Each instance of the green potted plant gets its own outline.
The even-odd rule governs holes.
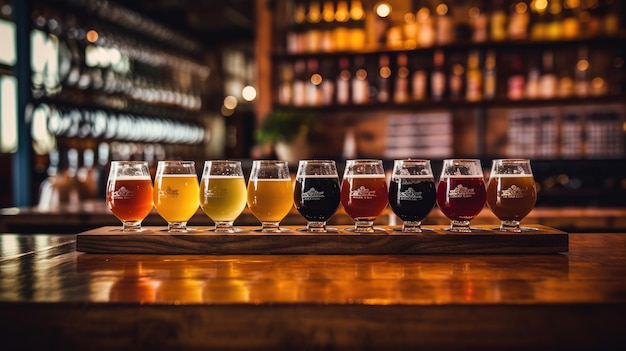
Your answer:
[[[309,148],[308,137],[312,132],[315,122],[313,114],[308,111],[293,109],[276,109],[268,114],[263,120],[255,133],[256,142],[260,145],[272,145],[279,159],[297,163],[298,160],[308,158],[309,152]]]

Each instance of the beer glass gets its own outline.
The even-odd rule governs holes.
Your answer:
[[[228,232],[232,233],[238,231],[233,226],[234,221],[241,213],[246,205],[246,186],[240,161],[217,160],[215,161],[205,161],[203,172],[200,184],[200,205],[206,215],[215,222],[215,226],[214,230],[217,232]]]
[[[388,194],[387,185],[382,160],[364,159],[359,159],[355,160],[347,160],[344,172],[341,187],[341,203],[348,214],[355,222],[355,226],[351,231],[359,233],[373,233],[379,231],[385,231],[373,227],[374,220],[381,214],[387,205],[388,201]]]
[[[307,221],[306,232],[319,232],[336,231],[326,229],[326,222],[336,211],[340,202],[340,186],[335,161],[327,160],[301,160],[299,163],[296,178],[294,193],[294,203],[298,211]]]
[[[529,214],[534,207],[536,202],[536,189],[529,159],[498,159],[492,161],[492,166],[487,189],[487,202],[491,210],[501,222],[499,230],[513,232],[520,232],[531,228],[520,228],[520,221]]]
[[[471,232],[470,221],[482,211],[486,201],[486,189],[480,160],[474,159],[447,159],[443,161],[443,166],[437,189],[437,203],[443,214],[452,221],[449,230],[455,232]]]
[[[403,222],[401,231],[418,233],[423,231],[421,227],[421,221],[431,212],[436,200],[436,192],[434,178],[429,160],[394,160],[394,165],[389,188],[389,203],[393,211]]]
[[[168,222],[168,232],[187,232],[187,222],[196,212],[199,206],[199,186],[194,161],[158,161],[154,187],[154,204],[156,209],[160,216]]]
[[[252,167],[247,189],[247,203],[252,213],[262,224],[261,232],[269,233],[282,231],[279,226],[280,221],[288,214],[293,206],[293,186],[287,162],[274,160],[254,160]]]
[[[148,163],[143,161],[112,161],[110,167],[106,189],[106,200],[107,206],[111,211],[123,224],[122,231],[127,232],[136,232],[141,230],[141,223],[151,211],[153,207],[153,200],[152,196],[153,188]]]

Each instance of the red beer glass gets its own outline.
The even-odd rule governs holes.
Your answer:
[[[344,172],[341,188],[340,200],[345,210],[352,219],[355,220],[355,226],[353,230],[358,233],[372,233],[385,230],[373,228],[374,220],[380,215],[387,205],[388,201],[388,190],[382,160],[360,159],[362,160],[347,160]]]
[[[106,200],[107,206],[116,217],[122,222],[123,226],[122,230],[125,232],[141,231],[141,223],[151,211],[153,207],[153,186],[147,162],[141,161],[112,161],[107,182],[106,193]]]
[[[459,232],[471,232],[470,221],[480,213],[486,202],[486,191],[482,168],[479,160],[475,159],[445,159],[437,189],[437,204],[444,215],[451,220],[450,231]]]

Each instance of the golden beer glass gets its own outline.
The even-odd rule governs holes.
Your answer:
[[[195,214],[199,206],[199,186],[194,161],[158,161],[154,187],[154,205],[160,216],[168,222],[168,232],[186,232],[189,219]]]
[[[289,213],[293,206],[293,197],[294,191],[287,161],[265,160],[255,160],[253,163],[247,189],[247,203],[252,213],[262,224],[261,232],[281,232],[279,225],[280,221]]]
[[[216,160],[214,161],[205,161],[203,172],[200,184],[200,205],[206,215],[215,222],[215,226],[214,231],[232,233],[238,231],[233,226],[234,221],[242,212],[246,205],[246,199],[247,191],[243,173],[240,161]]]
[[[151,211],[153,207],[153,199],[152,195],[153,189],[148,163],[143,161],[112,161],[111,164],[106,187],[106,203],[108,208],[123,224],[122,231],[127,232],[136,232],[141,230],[141,223]]]

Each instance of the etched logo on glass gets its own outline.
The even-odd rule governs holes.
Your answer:
[[[417,201],[422,200],[422,192],[420,191],[416,191],[412,188],[411,187],[406,190],[399,193],[399,200],[408,201]]]
[[[325,198],[324,193],[324,191],[319,191],[312,187],[307,191],[303,193],[302,194],[302,200],[307,201],[313,201],[320,200],[324,198]]]
[[[128,188],[122,187],[113,193],[113,199],[120,200],[126,200],[130,199],[134,197],[135,192],[127,189]]]
[[[503,190],[502,189],[500,196],[503,198],[512,198],[510,199],[523,198],[525,195],[525,190],[521,188],[514,184],[507,189]]]
[[[371,190],[365,187],[366,186],[362,186],[357,189],[350,191],[350,195],[352,199],[359,199],[363,200],[372,199],[376,197],[376,191]]]
[[[450,198],[470,198],[474,196],[475,194],[475,189],[473,188],[468,188],[462,185],[463,184],[458,184],[456,188],[450,190],[448,194],[449,199]]]
[[[172,189],[171,187],[167,186],[166,188],[159,191],[159,196],[162,197],[177,198],[179,195],[179,189]]]

